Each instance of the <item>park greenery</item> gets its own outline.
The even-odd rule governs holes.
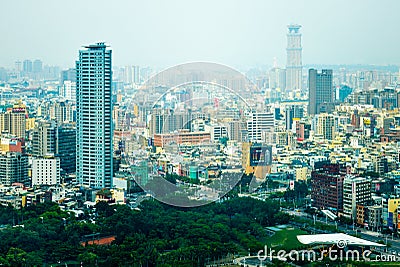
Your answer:
[[[64,266],[67,261],[69,266],[129,266],[203,266],[207,263],[232,255],[243,254],[250,252],[254,253],[261,249],[268,237],[264,227],[288,222],[289,217],[279,211],[279,203],[270,200],[262,201],[250,198],[233,198],[221,202],[195,208],[181,208],[165,205],[154,200],[143,201],[137,210],[125,205],[110,205],[105,202],[98,202],[93,209],[85,210],[85,214],[77,219],[73,212],[62,211],[56,203],[48,202],[37,204],[18,210],[8,207],[0,207],[0,266]],[[89,241],[94,237],[99,238],[114,235],[115,239],[110,245],[91,245]]]

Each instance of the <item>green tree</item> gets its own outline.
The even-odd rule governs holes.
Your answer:
[[[6,256],[6,260],[9,265],[17,267],[25,265],[27,260],[27,254],[24,250],[17,248],[11,247],[8,252]]]
[[[95,253],[87,251],[83,252],[84,253],[79,254],[77,258],[79,262],[81,262],[85,265],[94,266],[96,263],[98,259],[98,257]]]

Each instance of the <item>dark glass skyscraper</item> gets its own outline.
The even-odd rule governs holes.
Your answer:
[[[77,180],[80,184],[94,188],[111,187],[113,174],[112,153],[112,116],[111,85],[112,79],[111,50],[103,43],[97,43],[92,45],[86,46],[84,50],[79,50],[79,59],[76,63],[76,70],[77,74],[76,81],[77,118],[76,161]]]
[[[308,108],[309,115],[313,115],[325,112],[331,112],[333,109],[333,104],[334,96],[332,80],[332,70],[323,69],[320,73],[315,69],[309,69],[308,85],[309,87],[309,110]]]
[[[76,129],[71,125],[65,124],[58,127],[58,138],[57,143],[56,156],[60,158],[61,174],[68,174],[76,172]]]

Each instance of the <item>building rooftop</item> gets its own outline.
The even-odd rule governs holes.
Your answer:
[[[336,244],[336,245],[345,247],[349,245],[358,246],[372,246],[381,247],[385,246],[385,245],[358,238],[346,234],[340,233],[333,234],[328,234],[306,235],[302,235],[296,236],[300,243],[308,245],[324,245],[322,244],[332,245]]]

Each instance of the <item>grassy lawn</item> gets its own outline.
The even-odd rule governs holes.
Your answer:
[[[304,247],[297,239],[297,235],[303,235],[307,234],[307,232],[294,228],[290,228],[286,229],[283,229],[280,231],[275,232],[273,236],[265,238],[265,240],[263,240],[269,248],[276,249],[284,249],[288,251],[294,249]]]

